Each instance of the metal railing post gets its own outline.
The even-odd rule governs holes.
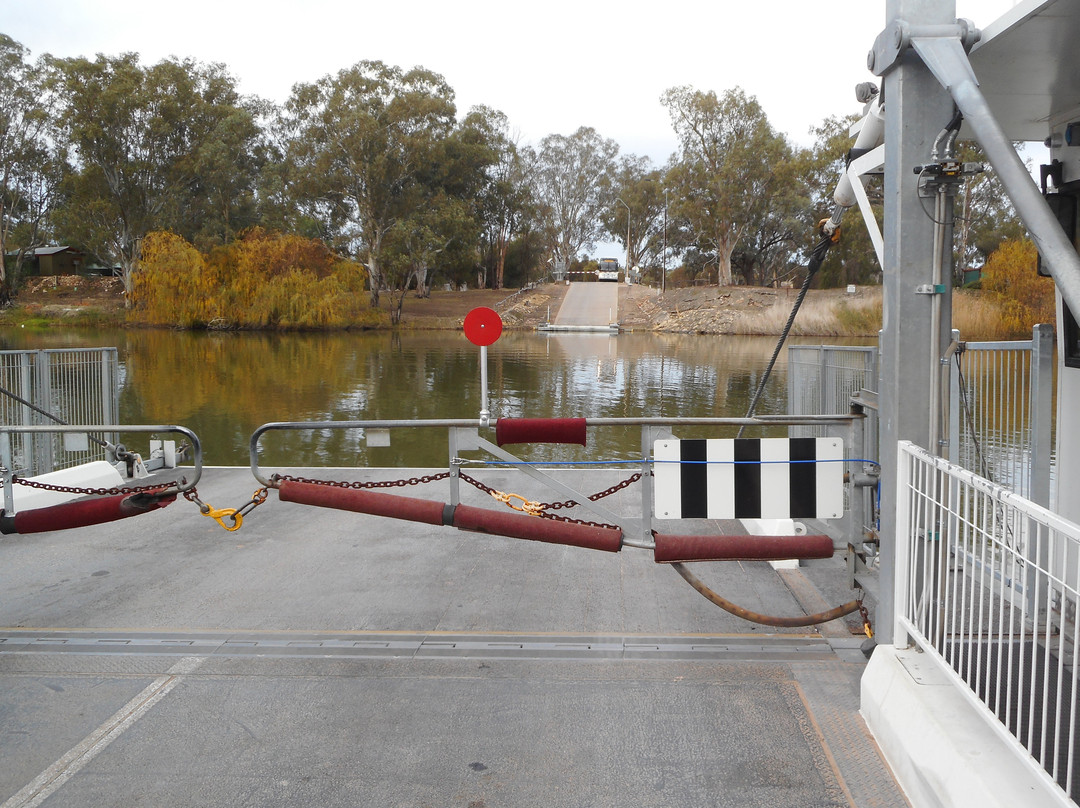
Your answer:
[[[38,406],[51,412],[52,396],[49,356],[45,350],[39,350],[34,353],[33,387],[34,393],[31,400],[38,402]],[[35,473],[46,473],[55,470],[54,458],[55,454],[56,436],[45,434],[33,436],[34,455],[33,466]],[[42,424],[42,419],[32,412],[31,417],[31,424]]]
[[[909,607],[913,582],[909,572],[910,568],[912,527],[910,510],[911,460],[908,450],[909,443],[901,440],[897,446],[896,508],[895,531],[893,542],[892,566],[888,572],[894,576],[893,581],[894,594],[891,638],[884,638],[898,648],[907,648],[911,643],[902,621],[909,616]],[[887,573],[882,569],[883,577]]]
[[[1051,436],[1052,419],[1054,327],[1049,324],[1038,324],[1033,327],[1030,388],[1031,440],[1029,499],[1045,507],[1050,507],[1050,466],[1052,445]]]
[[[2,466],[3,494],[3,503],[5,512],[11,512],[13,508],[13,494],[12,477],[14,473],[12,447],[10,433],[5,431],[0,433],[0,466]]]
[[[950,462],[960,464],[961,426],[960,371],[957,361],[949,361],[949,384],[948,399],[949,404],[948,433],[948,449],[945,455]],[[952,333],[954,342],[960,342],[960,331],[955,328]],[[959,357],[959,352],[953,357]]]

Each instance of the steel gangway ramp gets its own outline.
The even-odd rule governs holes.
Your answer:
[[[675,806],[906,806],[859,715],[859,678],[866,664],[858,619],[781,632],[747,623],[717,609],[644,553],[609,554],[270,501],[246,517],[242,531],[228,534],[194,508],[173,508],[86,529],[4,536],[0,551],[0,806],[156,805]],[[763,612],[803,614],[842,598],[847,585],[842,559],[830,559],[779,572],[762,561],[694,565],[710,585]],[[208,468],[200,485],[225,501],[247,500],[253,482],[246,469]],[[507,485],[508,470],[491,470],[488,482]],[[577,468],[569,476],[601,473]]]

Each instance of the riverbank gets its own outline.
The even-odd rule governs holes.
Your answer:
[[[795,288],[729,287],[702,286],[668,290],[664,295],[652,287],[619,285],[619,322],[624,330],[669,333],[704,334],[777,335],[782,331],[798,294]],[[27,279],[13,305],[0,311],[0,326],[50,327],[55,325],[74,326],[120,327],[129,326],[123,304],[123,288],[119,278],[70,276]],[[499,311],[507,330],[532,330],[556,317],[568,287],[564,284],[547,283],[520,290],[433,291],[423,300],[410,294],[405,300],[401,328],[408,330],[459,330],[467,312],[482,305]],[[875,337],[881,327],[882,287],[866,287],[810,290],[791,331],[796,336],[837,337]],[[968,339],[1024,338],[1030,334],[1001,334],[998,305],[978,291],[962,290],[953,294],[953,322]],[[383,295],[382,312],[374,328],[391,328],[388,296]]]
[[[646,286],[619,286],[619,321],[625,330],[713,334],[776,334],[784,325],[798,290],[748,287],[698,287],[670,290],[665,294]],[[0,312],[0,324],[45,327],[57,325],[125,326],[127,322],[123,304],[123,286],[117,277],[56,276],[27,279],[12,306]],[[418,330],[458,329],[469,310],[483,305],[498,310],[507,329],[533,330],[556,316],[568,288],[563,284],[550,283],[519,290],[432,291],[429,298],[406,297],[401,327]],[[811,290],[798,319],[795,333],[826,336],[831,335],[861,336],[876,333],[880,318],[880,289],[870,287],[849,294],[844,290]],[[388,311],[384,326],[390,327]]]

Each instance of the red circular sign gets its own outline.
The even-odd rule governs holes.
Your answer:
[[[478,346],[487,346],[496,342],[501,335],[503,326],[501,318],[497,312],[487,307],[477,307],[469,312],[464,319],[464,332],[469,341]]]

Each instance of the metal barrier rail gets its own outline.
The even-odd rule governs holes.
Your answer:
[[[1034,325],[1032,340],[997,342],[966,342],[951,366],[951,401],[948,451],[944,453],[951,461],[980,474],[1041,505],[1050,506],[1052,455],[1052,422],[1054,329],[1049,324]]]
[[[913,643],[931,657],[989,723],[1039,775],[1056,781],[1064,801],[1080,797],[1076,767],[1080,688],[1077,676],[1080,647],[1076,609],[1080,603],[1080,527],[1044,508],[908,442],[899,443],[895,629],[897,646]]]
[[[369,435],[396,429],[446,429],[449,435],[448,465],[451,490],[450,505],[457,505],[460,501],[459,490],[460,468],[468,462],[461,459],[460,452],[480,450],[494,457],[493,464],[513,466],[543,485],[573,500],[596,517],[620,527],[628,534],[626,545],[652,549],[653,545],[651,535],[653,487],[650,473],[652,445],[655,440],[672,437],[671,429],[679,427],[775,427],[780,426],[829,427],[846,431],[845,442],[850,456],[860,458],[863,445],[864,417],[859,415],[760,416],[749,418],[583,418],[586,427],[617,427],[636,426],[641,429],[641,459],[627,462],[606,461],[609,468],[637,465],[642,473],[642,504],[640,517],[631,519],[614,514],[610,510],[538,468],[542,463],[524,461],[496,444],[480,436],[480,429],[490,426],[473,419],[388,420],[352,421],[278,422],[263,424],[252,433],[249,446],[250,466],[253,476],[264,486],[272,487],[275,483],[259,467],[259,442],[269,432],[284,430],[365,430]],[[604,466],[604,460],[575,465]],[[842,529],[849,536],[850,525],[846,523]]]
[[[194,468],[189,479],[186,475],[182,481],[170,483],[162,492],[181,494],[194,490],[201,477],[203,465],[201,444],[197,435],[186,427],[175,425],[145,425],[88,424],[84,425],[46,425],[30,426],[0,425],[0,474],[3,480],[3,496],[5,507],[9,509],[13,500],[11,476],[15,473],[12,467],[12,436],[22,434],[69,433],[73,434],[170,433],[183,435],[190,443]]]
[[[18,400],[27,401],[65,422],[75,424],[114,423],[118,418],[119,363],[117,348],[77,348],[0,351],[0,387],[14,395],[0,397],[0,423],[28,426],[50,424],[50,419]],[[25,435],[13,445],[14,472],[35,475],[104,458],[104,452],[96,446],[77,452],[65,451],[56,435]]]

